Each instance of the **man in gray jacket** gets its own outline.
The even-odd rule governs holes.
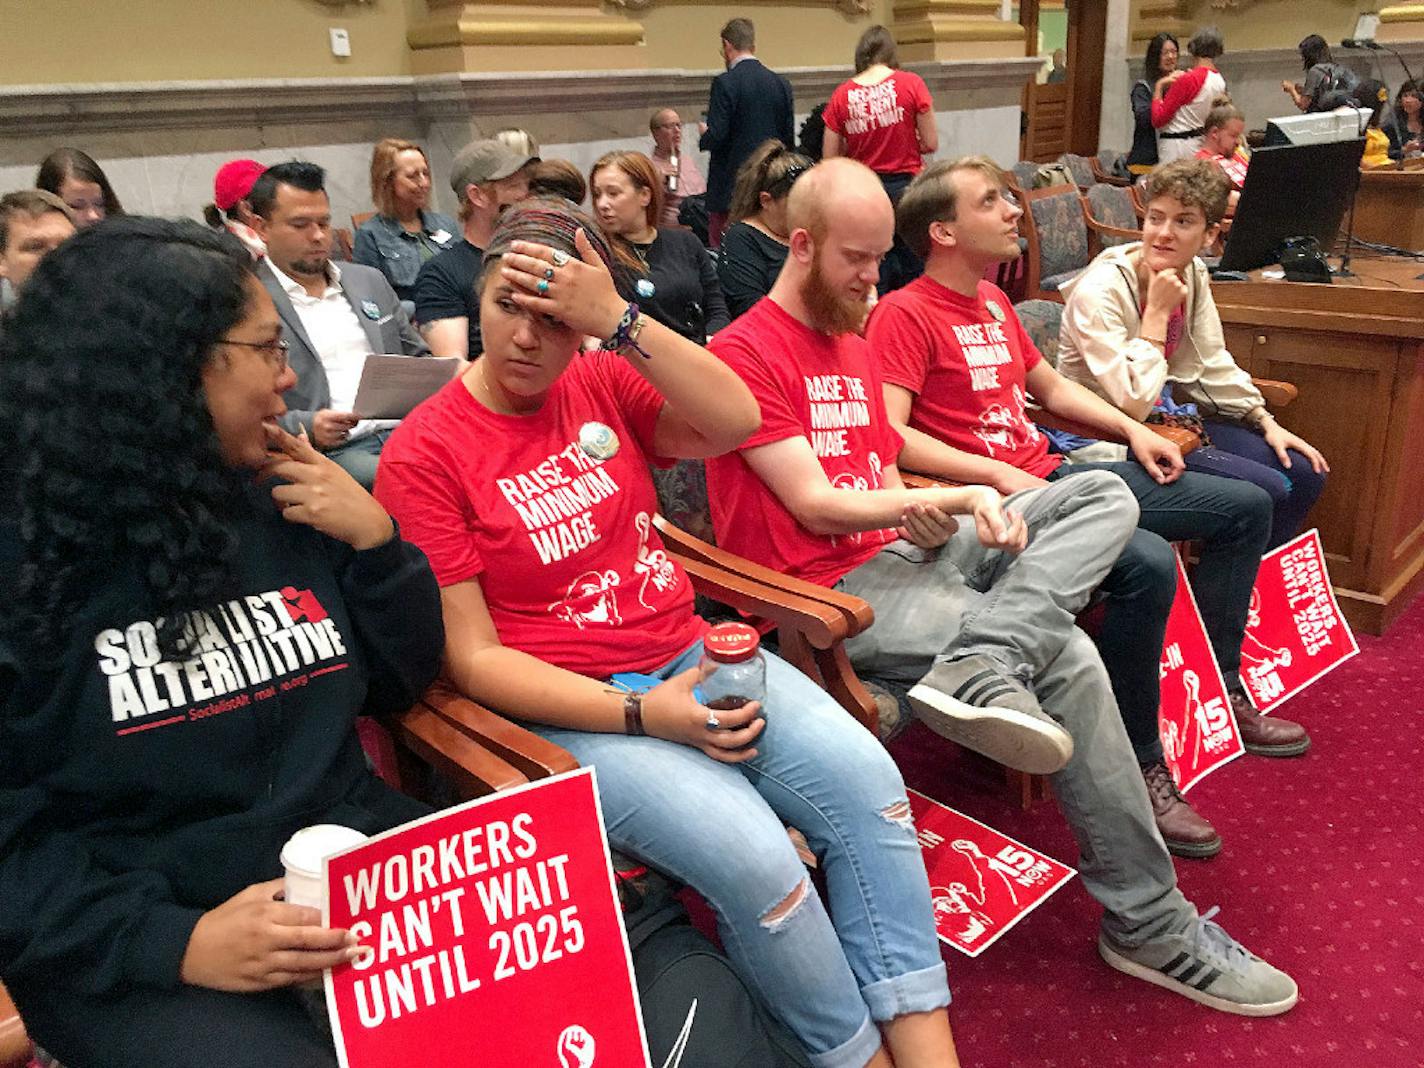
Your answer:
[[[374,354],[429,355],[428,350],[381,272],[366,266],[331,262],[331,214],[321,166],[293,160],[270,168],[256,181],[248,198],[256,217],[255,229],[267,244],[267,257],[255,270],[277,307],[297,384],[284,395],[289,408],[283,423],[293,432],[304,430],[313,442],[368,489],[373,485],[380,450],[397,421],[361,419],[352,409],[366,356]]]

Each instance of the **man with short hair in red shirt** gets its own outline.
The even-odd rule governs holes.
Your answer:
[[[927,274],[879,303],[866,334],[881,370],[890,419],[907,439],[902,459],[911,470],[947,480],[989,483],[1005,495],[1052,484],[1065,475],[1110,472],[1125,481],[1140,507],[1139,527],[1102,584],[1107,606],[1097,642],[1152,802],[1158,828],[1172,853],[1202,858],[1221,851],[1220,835],[1181,796],[1165,764],[1158,728],[1160,697],[1159,661],[1176,585],[1176,559],[1168,541],[1200,540],[1204,547],[1192,583],[1248,752],[1270,756],[1297,756],[1310,742],[1299,724],[1254,714],[1240,685],[1239,666],[1250,593],[1270,529],[1272,509],[1267,493],[1245,482],[1185,471],[1178,447],[1058,372],[1039,354],[1006,296],[982,276],[992,266],[1019,256],[1016,222],[1023,211],[1005,195],[997,165],[980,156],[932,165],[907,191],[898,211],[900,233],[927,262]],[[1065,464],[1024,410],[1030,398],[1050,411],[1128,443],[1132,459],[1098,464]],[[1177,309],[1185,287],[1174,272],[1159,272],[1146,300]],[[1184,330],[1179,312],[1162,331],[1168,345]]]
[[[1220,1010],[1253,1016],[1285,1012],[1296,1002],[1296,986],[1289,977],[1248,952],[1208,918],[1200,917],[1180,893],[1098,653],[1072,621],[1132,535],[1137,511],[1131,494],[1115,475],[1097,471],[1001,499],[990,486],[907,490],[897,470],[903,439],[887,419],[880,374],[865,342],[857,334],[895,225],[890,202],[871,170],[845,159],[820,164],[793,186],[788,205],[790,245],[786,263],[769,295],[713,339],[710,348],[742,376],[761,406],[761,426],[736,452],[707,461],[708,490],[719,545],[770,567],[865,598],[875,610],[876,624],[846,644],[856,669],[915,683],[908,696],[918,716],[935,731],[1016,766],[1054,772],[1055,793],[1080,845],[1082,883],[1105,907],[1098,950],[1111,966]]]

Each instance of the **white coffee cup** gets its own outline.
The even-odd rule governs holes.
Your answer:
[[[312,907],[321,910],[327,902],[323,877],[323,861],[328,857],[365,841],[369,836],[355,830],[338,825],[322,824],[307,827],[295,832],[283,847],[280,858],[285,870],[284,887],[284,899],[287,903]]]

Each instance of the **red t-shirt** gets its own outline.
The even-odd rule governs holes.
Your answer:
[[[855,334],[832,338],[800,323],[767,297],[712,339],[709,348],[739,374],[760,404],[761,428],[741,446],[743,450],[801,436],[810,442],[830,483],[841,488],[864,490],[883,488],[883,468],[894,463],[904,442],[886,416],[880,379],[863,339]],[[829,586],[897,538],[893,529],[820,536],[804,528],[744,460],[740,451],[706,461],[706,470],[713,523],[720,547],[792,576]]]
[[[1152,103],[1151,119],[1154,127],[1160,129],[1165,126],[1182,106],[1194,100],[1202,88],[1211,70],[1205,67],[1193,67],[1169,86],[1161,100],[1154,99]]]
[[[542,410],[526,416],[496,414],[477,402],[458,377],[404,419],[383,449],[374,494],[400,524],[402,536],[424,550],[442,587],[477,578],[502,643],[583,675],[600,678],[624,671],[647,671],[665,663],[696,641],[706,626],[692,611],[693,594],[685,573],[669,558],[651,521],[658,503],[647,465],[662,397],[618,355],[592,352],[574,360],[551,388]],[[580,430],[594,422],[616,434],[618,450],[602,461],[580,449]]]
[[[932,109],[932,99],[923,78],[911,72],[897,70],[874,86],[862,86],[851,80],[842,83],[833,93],[823,113],[825,126],[846,139],[845,154],[882,174],[899,173],[918,174],[923,166],[916,129],[916,116]]]
[[[909,425],[960,450],[1009,463],[1040,479],[1059,467],[1062,458],[1048,453],[1046,440],[1025,412],[1026,375],[1042,358],[1019,321],[1007,296],[990,282],[980,281],[976,298],[966,298],[924,275],[882,299],[871,315],[866,337],[885,381],[914,392]]]
[[[1239,191],[1243,188],[1250,160],[1239,150],[1229,157],[1213,152],[1206,148],[1201,148],[1195,154],[1195,158],[1214,161],[1218,164],[1234,188]]]

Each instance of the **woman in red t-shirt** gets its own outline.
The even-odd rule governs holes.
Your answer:
[[[464,373],[405,419],[384,449],[375,490],[409,540],[426,551],[441,587],[446,633],[445,672],[463,693],[514,717],[595,768],[610,844],[697,889],[716,912],[724,945],[738,969],[815,1058],[824,1065],[956,1064],[945,1007],[950,997],[935,934],[930,893],[901,778],[885,751],[820,689],[784,661],[768,656],[766,700],[714,713],[695,699],[704,624],[693,612],[691,586],[651,525],[657,502],[647,462],[712,456],[736,447],[758,426],[759,409],[743,382],[718,358],[618,298],[608,267],[611,250],[584,214],[550,199],[508,208],[486,251],[478,292],[484,352]],[[834,926],[784,831],[789,822],[822,858]],[[580,340],[588,335],[610,338],[601,350],[579,354]]]
[[[896,42],[888,29],[878,24],[866,30],[855,49],[855,75],[835,89],[823,113],[824,129],[821,158],[848,156],[870,167],[880,178],[893,204],[897,202],[910,182],[923,168],[923,156],[937,152],[938,138],[932,98],[922,77],[899,69]],[[924,266],[897,235],[894,246],[883,263],[878,289],[881,295],[906,284],[921,274]]]

